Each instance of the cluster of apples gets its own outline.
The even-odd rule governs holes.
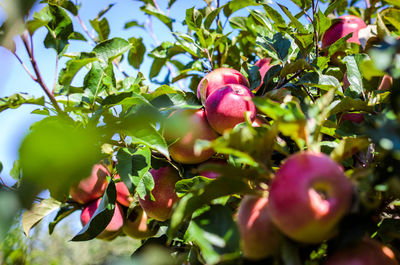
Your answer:
[[[302,244],[316,244],[332,238],[337,234],[339,223],[343,217],[351,208],[353,197],[353,186],[345,175],[342,167],[325,154],[308,151],[294,154],[285,160],[269,186],[269,194],[265,197],[258,197],[254,195],[248,195],[243,198],[239,207],[237,221],[241,238],[241,246],[244,256],[250,259],[256,260],[279,254],[284,236]],[[357,264],[370,265],[374,264],[399,265],[392,250],[378,242],[369,238],[364,238],[353,245],[337,252],[327,258],[325,265],[344,265]]]
[[[131,237],[138,239],[142,239],[150,237],[156,234],[158,229],[148,224],[149,217],[153,218],[160,221],[164,221],[170,217],[173,203],[178,199],[174,191],[176,181],[179,179],[178,174],[168,167],[149,170],[155,181],[155,187],[152,193],[156,201],[152,201],[148,196],[143,199],[139,199],[139,204],[132,209],[127,216],[129,206],[132,204],[133,198],[125,184],[121,181],[116,183],[116,189],[117,195],[114,214],[109,224],[105,229],[97,238],[107,240],[111,240],[123,233]],[[71,198],[75,201],[83,205],[81,216],[81,222],[84,227],[89,222],[101,202],[101,198],[105,191],[108,184],[107,178],[110,174],[107,168],[101,164],[94,165],[90,176],[80,181],[78,185],[71,187],[70,192]],[[116,180],[120,179],[119,174],[113,177]]]
[[[369,47],[365,44],[368,40],[366,36],[370,30],[365,22],[360,18],[356,16],[352,15],[345,15],[338,18],[334,21],[332,25],[324,34],[322,38],[322,49],[327,49],[331,45],[340,39],[352,33],[352,36],[346,41],[349,43],[355,43],[359,45],[364,44],[366,51]],[[340,122],[347,120],[358,124],[364,121],[364,116],[360,113],[345,113],[340,116]],[[379,86],[377,90],[387,90],[392,86],[393,82],[393,78],[388,75],[384,75]],[[343,78],[343,89],[347,89],[350,85],[346,71]],[[333,55],[332,62],[337,62],[336,57],[340,55],[340,52]]]
[[[261,117],[257,117],[256,107],[252,101],[254,96],[250,88],[249,82],[245,76],[235,69],[227,68],[219,68],[205,75],[198,85],[197,92],[197,96],[203,104],[205,108],[179,110],[172,113],[168,118],[164,133],[165,138],[172,143],[169,147],[169,153],[174,161],[185,164],[196,164],[201,163],[211,158],[214,154],[213,150],[207,149],[200,152],[196,152],[194,147],[197,139],[206,140],[212,140],[217,139],[218,135],[233,129],[236,125],[245,121],[245,114],[255,127],[265,122]],[[263,59],[256,63],[262,76],[269,68],[269,59]]]

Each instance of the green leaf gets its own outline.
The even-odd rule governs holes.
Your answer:
[[[190,30],[196,31],[201,27],[203,18],[202,14],[196,9],[193,7],[186,10],[186,14],[185,21],[188,26]]]
[[[109,62],[120,56],[126,52],[131,48],[131,44],[127,41],[121,38],[112,38],[114,39],[107,40],[100,43],[93,49],[93,51],[98,57],[102,62],[102,65],[108,65]]]
[[[384,2],[386,2],[397,7],[400,7],[400,3],[396,0],[384,0]]]
[[[264,3],[266,4],[269,1],[259,0],[261,1],[251,0],[231,0],[233,1],[229,1],[225,6],[224,4],[223,11],[225,16],[228,17],[233,13],[239,10],[249,6],[256,6],[260,5]]]
[[[195,218],[190,222],[186,235],[188,239],[194,241],[199,247],[203,257],[207,264],[216,264],[222,261],[237,258],[240,254],[239,243],[240,235],[236,223],[232,217],[233,214],[230,209],[221,205],[212,205],[210,209]]]
[[[50,117],[34,124],[30,133],[26,136],[21,145],[19,151],[20,163],[23,176],[21,185],[23,185],[20,194],[27,204],[32,199],[27,196],[36,194],[24,194],[25,188],[29,188],[32,192],[36,189],[49,189],[51,196],[59,201],[63,201],[66,197],[72,184],[90,175],[92,166],[100,160],[100,147],[98,144],[99,135],[97,129],[87,128],[82,128],[74,122],[65,118],[55,117]]]
[[[356,138],[352,137],[347,137],[343,139],[339,141],[339,143],[330,154],[330,157],[334,160],[340,163],[341,162],[355,154],[360,151],[364,150],[369,146],[370,142],[367,137],[360,137]]]
[[[101,233],[107,226],[110,222],[114,214],[116,203],[116,192],[115,183],[111,180],[108,185],[106,190],[98,207],[90,220],[70,241],[85,241],[93,239]]]
[[[282,16],[281,16],[279,12],[278,12],[274,9],[268,5],[263,5],[265,11],[267,16],[272,20],[277,27],[286,28],[286,24],[285,21]]]
[[[73,27],[72,21],[68,15],[63,9],[58,6],[49,4],[43,9],[46,13],[47,20],[49,16],[51,19],[47,25],[48,33],[45,39],[44,43],[46,48],[52,48],[56,50],[58,54],[62,53],[68,44],[69,36],[74,32]]]
[[[113,3],[111,4],[110,4],[98,13],[97,17],[95,18],[98,19],[99,19],[107,13],[115,4]]]
[[[101,93],[109,88],[115,87],[115,78],[113,70],[113,66],[111,62],[105,67],[102,66],[101,63],[96,61],[97,62],[92,62],[92,66],[90,70],[87,74],[84,79],[84,84],[85,90],[88,94],[89,98],[89,102],[93,105],[97,98]]]
[[[61,203],[51,198],[50,198],[42,200],[39,204],[36,203],[32,205],[31,209],[25,211],[22,216],[22,224],[25,235],[28,236],[31,229],[37,225],[43,218],[52,212],[60,207]]]
[[[359,55],[351,56],[346,56],[343,61],[346,63],[347,69],[347,77],[350,84],[349,91],[357,93],[358,96],[359,95],[363,94],[363,87],[362,76],[360,72],[359,65],[360,60],[362,55],[358,54]]]
[[[137,69],[139,69],[140,66],[143,61],[145,52],[146,52],[146,48],[143,42],[142,38],[137,38],[133,37],[129,39],[129,41],[132,46],[132,47],[129,51],[128,57],[128,61],[130,65]]]
[[[142,24],[140,24],[136,21],[135,20],[125,23],[124,28],[125,29],[127,29],[133,27],[137,27],[144,28],[144,25]]]
[[[213,9],[209,14],[208,12],[207,16],[206,16],[203,24],[205,29],[208,30],[209,30],[213,22],[220,12],[222,8],[223,7],[218,7],[220,8]]]
[[[78,13],[78,7],[70,0],[48,0],[48,3],[54,5],[56,5],[65,9],[72,13],[75,17]]]
[[[45,102],[44,97],[36,98],[26,93],[16,93],[9,97],[0,98],[0,112],[1,112],[7,109],[14,109],[19,107],[24,104],[31,104],[35,105],[44,106]]]
[[[350,97],[345,97],[340,100],[334,102],[334,106],[332,110],[331,109],[331,114],[346,113],[346,112],[357,111],[363,111],[373,113],[374,111],[374,106],[369,104],[365,101],[359,99],[355,99]]]
[[[4,242],[5,239],[8,234],[9,236],[8,232],[20,209],[20,206],[16,194],[12,192],[0,191],[0,242]]]
[[[196,177],[191,177],[193,178],[179,180],[175,185],[175,191],[180,197],[188,193],[194,189],[198,189],[203,185],[207,184],[213,180],[210,179],[205,177],[199,176],[194,176]]]
[[[98,35],[98,39],[100,42],[104,41],[108,39],[110,33],[110,29],[108,21],[106,18],[99,20],[96,18],[97,19],[90,20],[90,23],[93,28],[97,33]]]
[[[49,234],[51,235],[53,232],[56,225],[61,221],[77,210],[78,210],[76,206],[68,205],[61,207],[57,213],[53,221],[49,223],[48,230],[49,228]]]
[[[117,154],[117,170],[122,179],[132,194],[135,189],[139,196],[143,198],[150,193],[154,186],[154,181],[150,173],[150,179],[147,173],[151,166],[151,152],[148,147],[144,147],[136,150],[125,148],[120,149]]]
[[[292,14],[288,9],[288,8],[282,5],[278,4],[281,9],[289,18],[295,29],[297,29],[299,33],[305,34],[309,33],[308,31],[300,21],[295,17]]]
[[[146,4],[146,5],[141,7],[141,10],[145,12],[145,13],[153,16],[157,18],[166,25],[172,32],[172,24],[173,20],[161,12],[161,10],[157,9],[157,8],[150,4]]]
[[[213,200],[225,196],[238,193],[246,194],[251,192],[247,184],[246,178],[251,176],[255,173],[248,170],[244,170],[230,166],[226,166],[221,173],[221,176],[209,183],[204,188],[188,194],[180,199],[172,215],[169,229],[167,233],[170,236],[175,235],[181,224],[188,218],[190,218],[195,211],[205,205],[209,204]]]
[[[68,86],[70,85],[73,79],[77,73],[80,69],[88,64],[93,62],[98,61],[98,60],[93,53],[82,53],[81,55],[73,58],[66,63],[66,67],[61,70],[60,72],[58,81],[61,85]]]
[[[315,70],[316,72],[316,69],[312,66],[304,59],[299,59],[285,65],[282,69],[280,75],[282,76],[280,77],[285,77],[289,74],[293,74],[303,70]]]

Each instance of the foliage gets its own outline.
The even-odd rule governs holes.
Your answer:
[[[149,170],[166,164],[176,169],[182,179],[175,186],[181,200],[175,205],[171,219],[165,222],[151,221],[163,227],[156,236],[142,241],[142,246],[131,256],[136,262],[150,262],[154,256],[165,257],[162,264],[238,264],[247,262],[240,252],[240,238],[235,222],[235,215],[242,195],[257,194],[269,183],[285,158],[301,150],[309,150],[326,153],[345,168],[346,174],[355,186],[355,198],[351,212],[341,222],[339,235],[318,245],[305,246],[286,239],[279,258],[265,260],[267,264],[317,264],[326,259],[326,254],[367,234],[391,245],[396,249],[400,248],[399,210],[400,182],[400,108],[400,41],[395,39],[400,33],[400,7],[396,1],[371,1],[371,6],[361,8],[358,0],[346,1],[291,0],[299,12],[295,14],[282,4],[275,10],[268,1],[233,0],[216,7],[210,0],[186,10],[184,23],[186,32],[175,31],[176,20],[158,6],[156,1],[141,0],[141,11],[164,24],[174,40],[161,42],[151,49],[140,36],[110,38],[112,29],[105,15],[114,5],[109,5],[89,22],[96,35],[77,31],[73,20],[79,21],[79,6],[68,0],[43,0],[43,9],[30,16],[25,16],[31,6],[23,6],[24,32],[17,32],[8,26],[18,18],[11,17],[3,24],[0,33],[1,43],[18,57],[10,42],[10,33],[20,36],[30,60],[34,73],[32,77],[41,87],[46,97],[36,98],[26,93],[14,94],[0,99],[0,112],[30,103],[39,106],[33,113],[43,115],[43,119],[33,125],[19,148],[19,160],[12,171],[18,180],[15,186],[1,188],[0,204],[7,203],[9,212],[0,211],[0,242],[11,225],[9,213],[16,214],[18,209],[27,208],[23,216],[23,229],[26,234],[51,212],[58,211],[48,228],[51,235],[58,223],[83,207],[72,200],[68,194],[70,187],[89,175],[92,165],[101,161],[110,168],[109,185],[95,216],[72,240],[77,241],[91,240],[101,233],[111,220],[116,200],[115,177],[118,173],[134,198],[129,211],[138,204],[137,200],[151,193],[154,183]],[[197,165],[182,165],[171,160],[168,148],[171,143],[164,138],[163,129],[170,113],[178,109],[201,108],[203,104],[195,97],[198,83],[205,73],[221,67],[235,68],[247,77],[255,95],[254,102],[260,115],[269,122],[254,128],[249,120],[211,141],[196,141],[196,150],[212,148],[229,162],[224,166],[207,166],[221,175],[212,181],[198,176]],[[335,22],[331,18],[345,13],[359,16],[374,29],[363,45],[347,43],[348,35],[323,50],[319,43],[324,33]],[[48,30],[43,44],[58,57],[68,60],[58,74],[53,92],[43,81],[31,47],[35,31],[41,28]],[[146,57],[153,59],[148,79],[140,72],[135,76],[128,76],[119,65],[124,61],[138,71]],[[69,43],[80,41],[94,43],[93,50],[68,54]],[[262,77],[255,63],[259,58],[271,57],[271,69]],[[393,86],[388,90],[377,90],[384,75],[393,76]],[[349,113],[364,115],[364,121],[358,124],[342,118]],[[85,73],[82,87],[72,86],[73,79],[81,72]],[[34,204],[38,193],[49,189],[51,197]],[[126,29],[145,25],[127,18]],[[176,88],[183,79],[190,83],[183,89]],[[349,88],[344,88],[344,78],[348,78]],[[177,1],[169,1],[168,9]],[[247,15],[237,16],[239,10]]]

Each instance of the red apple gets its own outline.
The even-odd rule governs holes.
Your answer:
[[[241,238],[241,248],[245,257],[252,260],[262,259],[278,253],[282,239],[282,235],[272,222],[267,205],[268,205],[268,198],[251,195],[247,195],[242,200],[239,207],[237,221],[238,226]]]
[[[245,113],[250,112],[250,120],[254,121],[256,114],[256,108],[252,100],[253,94],[247,87],[237,84],[229,84],[220,88],[208,97],[205,104],[205,108],[207,119],[212,128],[219,133],[222,134],[226,131],[234,128],[238,124],[245,121]]]
[[[342,38],[351,33],[353,33],[352,37],[347,40],[347,42],[360,44],[359,36],[358,33],[360,29],[368,27],[367,26],[364,21],[360,18],[356,16],[352,15],[346,15],[338,18],[338,21],[331,26],[324,34],[322,38],[322,47],[323,49],[329,46],[341,38]]]
[[[123,212],[121,206],[117,203],[116,202],[115,207],[114,214],[110,222],[105,229],[101,234],[97,236],[98,237],[96,238],[109,240],[115,238],[120,232],[122,228],[124,221],[124,217]],[[93,201],[83,208],[81,215],[81,222],[84,227],[90,220],[94,214],[99,205],[101,201],[101,198],[98,199],[94,201]]]
[[[271,59],[272,58],[264,58],[259,60],[254,64],[259,67],[259,72],[261,77],[261,81],[259,86],[254,90],[257,91],[258,91],[261,86],[263,85],[263,81],[264,77],[267,72],[271,67],[270,63]]]
[[[285,234],[291,238],[300,242],[309,243],[318,243],[330,238],[337,232],[337,226],[339,222],[349,209],[352,203],[353,189],[352,185],[345,175],[342,166],[338,164],[325,154],[307,151],[295,154],[291,156],[285,161],[277,172],[270,186],[269,201],[269,208],[271,217],[276,226]]]
[[[125,221],[123,228],[123,232],[127,235],[133,238],[138,239],[143,239],[148,238],[155,235],[157,233],[158,229],[159,228],[154,228],[149,227],[147,214],[139,207],[135,207]]]
[[[175,184],[180,178],[177,171],[168,166],[157,169],[151,169],[150,172],[151,173],[155,183],[154,188],[151,193],[154,197],[153,201],[148,195],[143,199],[139,198],[139,202],[141,206],[148,216],[157,220],[162,221],[169,219],[172,213],[172,208],[174,204],[179,198],[175,192]]]
[[[212,171],[209,171],[203,170],[198,172],[198,175],[203,176],[210,179],[215,179],[219,177],[220,175],[220,173]],[[209,165],[207,164],[216,165],[220,165],[222,166],[227,165],[227,164],[226,160],[222,159],[211,159],[202,164],[203,165]]]
[[[203,162],[212,157],[215,152],[211,149],[202,150],[200,153],[196,153],[194,147],[197,139],[208,140],[212,140],[216,139],[218,135],[216,133],[210,126],[208,122],[203,109],[193,110],[195,109],[187,109],[183,110],[179,110],[172,113],[168,119],[164,132],[164,136],[167,141],[176,141],[168,147],[171,158],[180,163],[187,164],[195,164]]]
[[[209,95],[210,95],[216,90],[220,87],[229,84],[240,84],[248,87],[250,86],[247,78],[238,71],[234,69],[228,68],[219,68],[207,74],[201,80],[198,85],[197,92],[197,97],[203,101],[207,99]],[[204,82],[207,81],[207,84]]]
[[[359,124],[363,122],[364,121],[364,117],[363,114],[359,113],[346,113],[341,116],[341,119],[339,123],[341,123],[346,120],[348,120],[355,123]]]
[[[124,182],[122,181],[118,182],[116,184],[117,199],[116,197],[117,202],[124,206],[129,207],[131,203],[133,200],[133,198]],[[121,178],[120,177],[118,174],[113,178],[117,180]]]
[[[95,164],[92,169],[91,175],[85,179],[81,180],[78,185],[71,187],[70,194],[73,200],[81,204],[85,204],[102,196],[104,193],[108,183],[106,177],[110,175],[110,174],[106,167],[100,164]]]
[[[353,246],[339,251],[332,256],[328,257],[327,261],[324,265],[399,265],[392,250],[379,242],[375,240],[367,238],[369,239],[364,239]]]

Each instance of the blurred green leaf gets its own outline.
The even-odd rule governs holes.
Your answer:
[[[19,210],[20,210],[20,206],[18,200],[18,199],[15,193],[3,191],[0,191],[0,242],[4,242],[4,240],[6,237],[11,226],[17,215]]]
[[[268,5],[263,5],[265,11],[267,16],[272,20],[277,27],[286,28],[286,24],[285,21],[278,11],[277,11]]]
[[[42,200],[38,205],[38,203],[34,203],[31,208],[25,211],[22,216],[22,224],[25,235],[28,236],[31,229],[35,227],[43,218],[52,212],[60,207],[61,203],[51,198],[50,198]]]
[[[133,27],[137,27],[144,28],[144,25],[142,24],[140,24],[136,21],[135,20],[125,23],[124,28],[125,29],[127,29]]]
[[[347,137],[341,140],[340,140],[338,145],[333,150],[330,155],[331,158],[339,163],[350,157],[360,151],[362,151],[368,147],[370,143],[370,142],[367,137],[360,137],[356,138],[352,137]]]
[[[91,170],[93,165],[100,160],[99,134],[97,130],[89,128],[81,128],[74,122],[65,118],[55,117],[50,117],[34,124],[30,133],[26,136],[21,145],[19,151],[21,170],[22,168],[23,179],[21,192],[25,190],[24,188],[31,187],[31,190],[40,189],[49,189],[51,196],[60,201],[65,200],[72,184],[90,175]],[[21,193],[22,198],[28,195]],[[28,204],[30,198],[26,198]]]
[[[232,259],[239,256],[240,252],[239,245],[239,240],[240,238],[238,229],[236,223],[232,218],[233,214],[230,209],[221,205],[212,205],[210,209],[195,218],[190,222],[186,235],[188,239],[197,243],[204,258],[208,264],[216,264],[224,260]]]

